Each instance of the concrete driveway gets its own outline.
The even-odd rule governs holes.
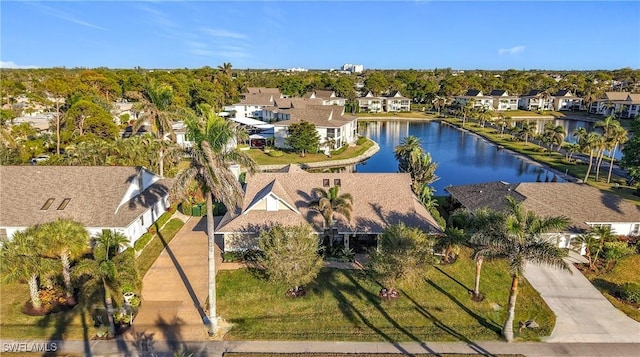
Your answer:
[[[573,274],[544,266],[532,264],[527,264],[524,275],[557,316],[556,326],[552,333],[544,342],[571,342],[610,343],[614,342],[627,343],[631,342],[640,343],[640,324],[614,307],[572,264],[571,269]]]

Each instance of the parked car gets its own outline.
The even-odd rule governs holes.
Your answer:
[[[31,164],[35,165],[40,162],[45,161],[49,159],[49,156],[47,155],[40,155],[31,159]]]

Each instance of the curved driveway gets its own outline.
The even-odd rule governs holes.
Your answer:
[[[616,342],[631,342],[640,343],[640,324],[614,307],[575,267],[571,265],[572,274],[552,268],[535,264],[526,264],[525,277],[538,292],[557,316],[556,325],[551,335],[544,342],[603,342],[607,343]]]

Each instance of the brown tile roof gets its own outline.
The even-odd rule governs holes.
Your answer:
[[[275,126],[287,126],[293,123],[304,121],[310,122],[318,127],[340,127],[349,122],[351,122],[357,119],[355,116],[343,115],[344,110],[344,106],[310,106],[303,108],[295,108],[283,110],[280,112],[289,113],[291,119],[274,123]]]
[[[340,193],[350,193],[353,197],[353,205],[352,218],[349,222],[339,214],[335,214],[336,224],[339,232],[380,233],[387,225],[403,222],[410,226],[420,227],[430,233],[441,233],[441,229],[421,203],[416,199],[411,190],[409,174],[403,173],[309,173],[291,165],[288,172],[260,173],[248,177],[242,212],[227,213],[217,229],[218,232],[227,233],[256,231],[256,227],[265,227],[275,222],[286,224],[296,224],[304,221],[312,224],[317,232],[322,232],[323,219],[319,212],[309,208],[308,204],[312,198],[312,188],[323,187],[323,180],[328,178],[332,187],[336,179],[340,180]],[[265,196],[265,189],[276,181],[282,186],[277,190],[284,190],[288,196],[285,200],[291,200],[300,214],[290,210],[270,211],[272,212],[252,210],[245,212],[247,208],[255,204],[256,197]],[[284,192],[276,193],[274,188],[273,193],[284,200]]]
[[[335,92],[331,90],[316,90],[315,92],[316,98],[319,98],[327,100],[331,98],[335,98]]]
[[[483,207],[487,207],[496,210],[502,210],[506,208],[507,202],[505,196],[512,196],[519,202],[523,202],[523,206],[526,210],[530,210],[541,216],[565,216],[571,219],[574,230],[586,230],[589,226],[585,223],[628,222],[640,222],[640,208],[632,203],[616,196],[599,190],[586,184],[568,183],[528,183],[510,184],[502,182],[489,182],[491,183],[456,186],[452,186],[445,189],[464,206],[473,211]]]
[[[298,98],[294,97],[292,98],[280,98],[274,99],[274,106],[280,109],[295,108],[304,108],[308,106],[321,106],[323,103],[322,99],[314,99]]]
[[[611,101],[617,100],[621,100],[623,101],[627,99],[629,94],[629,92],[607,92],[606,91],[604,100],[613,100]]]
[[[274,100],[274,95],[269,93],[263,94],[265,93],[261,93],[259,94],[251,94],[246,96],[245,98],[241,99],[240,104],[265,105],[272,105]]]
[[[267,94],[280,94],[280,92],[279,88],[256,87],[255,87],[248,87],[247,89],[247,93],[252,94],[260,94],[258,93]]]
[[[173,182],[173,179],[161,179],[153,184],[141,194],[118,208],[132,180],[136,179],[143,169],[138,167],[94,166],[0,166],[0,226],[13,227],[24,227],[47,222],[60,218],[68,218],[82,223],[88,227],[126,227],[162,197],[167,195]],[[64,210],[57,209],[65,198],[71,198]],[[47,210],[41,209],[49,198],[55,199]]]

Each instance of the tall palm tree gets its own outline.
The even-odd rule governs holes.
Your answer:
[[[412,162],[417,160],[424,154],[424,150],[422,147],[420,138],[411,135],[404,138],[399,145],[394,148],[394,155],[398,163],[398,172],[409,172],[409,169]]]
[[[612,174],[614,160],[616,152],[620,145],[624,144],[628,139],[628,135],[627,130],[620,126],[618,126],[611,132],[610,137],[614,144],[613,149],[610,154],[611,160],[610,158],[609,170],[608,174],[607,183],[610,183]]]
[[[255,172],[258,167],[254,160],[244,152],[229,144],[237,140],[238,135],[245,135],[235,123],[224,119],[218,116],[209,108],[202,107],[202,117],[189,116],[186,121],[188,137],[193,142],[193,146],[189,151],[191,157],[190,166],[178,175],[172,194],[175,197],[184,197],[193,180],[199,184],[206,197],[208,246],[208,287],[210,334],[215,334],[217,330],[217,322],[216,297],[215,232],[213,210],[213,198],[223,203],[228,210],[236,210],[242,203],[242,188],[238,180],[231,171],[229,166],[234,163],[240,164],[250,173]]]
[[[424,187],[431,184],[440,178],[434,174],[438,167],[438,164],[432,161],[432,159],[429,153],[425,153],[416,160],[411,162],[409,169],[412,181],[412,189],[415,195],[419,197],[424,189]]]
[[[600,255],[604,249],[604,243],[612,241],[616,238],[610,226],[598,226],[591,229],[591,233],[598,239],[598,243],[597,248],[593,257],[594,264],[597,262]]]
[[[226,62],[222,64],[224,65],[219,65],[218,68],[218,70],[222,71],[224,73],[229,77],[231,77],[232,73],[232,64],[230,63],[226,63]]]
[[[73,298],[73,288],[71,280],[71,265],[72,261],[79,258],[89,250],[90,237],[88,232],[82,224],[68,219],[59,219],[43,224],[38,229],[37,236],[45,248],[44,254],[47,256],[60,259],[62,266],[62,272],[66,297]]]
[[[584,245],[585,251],[585,256],[588,260],[589,266],[591,270],[595,268],[593,257],[594,252],[598,250],[599,243],[597,237],[591,232],[587,232],[576,237],[576,242]]]
[[[572,135],[576,140],[576,142],[579,146],[581,151],[586,149],[586,144],[588,132],[586,128],[584,127],[580,127],[575,129]]]
[[[319,211],[323,216],[325,225],[325,229],[330,229],[331,234],[331,238],[329,242],[332,247],[333,243],[333,218],[335,213],[339,213],[349,221],[351,220],[351,213],[353,209],[353,198],[351,194],[347,193],[340,194],[339,191],[340,186],[335,185],[327,190],[320,188],[313,188],[311,193],[315,196],[309,203],[309,207]]]
[[[114,308],[114,303],[119,304],[122,298],[121,289],[122,282],[121,277],[126,269],[135,269],[135,262],[130,255],[128,256],[120,252],[123,248],[127,246],[129,241],[127,237],[120,233],[113,231],[103,231],[95,237],[95,244],[92,250],[92,258],[82,259],[74,268],[74,273],[77,277],[86,279],[83,283],[82,287],[83,295],[87,300],[98,297],[103,301],[107,312],[109,327],[109,334],[115,337],[116,330],[113,316]]]
[[[39,278],[48,273],[53,269],[54,264],[52,260],[44,258],[40,255],[40,247],[36,237],[37,229],[34,227],[30,227],[24,230],[16,232],[11,241],[4,242],[0,248],[0,256],[2,276],[3,280],[8,282],[21,281],[27,281],[32,305],[37,310],[42,308],[42,303],[39,292]]]
[[[502,113],[501,112],[498,116],[498,125],[500,125],[501,129],[501,135],[503,135],[506,127],[511,127],[512,119],[512,117],[508,116],[506,116]]]
[[[463,127],[464,127],[467,117],[467,116],[471,115],[474,111],[475,104],[475,100],[473,99],[469,99],[469,100],[465,102],[465,104],[461,107],[460,111],[463,117],[462,126]]]
[[[518,134],[520,138],[521,138],[525,141],[525,145],[527,145],[529,141],[529,138],[534,136],[536,131],[536,125],[528,121],[521,123],[521,127]]]
[[[151,132],[155,134],[156,141],[164,141],[166,137],[175,142],[175,134],[173,128],[172,110],[173,94],[173,90],[171,86],[165,85],[160,85],[150,82],[144,88],[139,98],[142,102],[143,114],[137,119],[133,125],[133,132],[136,133],[140,128],[146,124],[151,124]],[[162,146],[158,151],[159,159],[158,157],[159,176],[164,177],[164,158],[165,150]]]
[[[550,150],[553,151],[553,146],[554,144],[558,146],[558,149],[562,144],[566,134],[564,128],[560,125],[555,125],[550,122],[545,124],[544,129],[544,135],[548,137],[550,145]]]
[[[596,176],[596,180],[600,179],[599,178],[600,169],[604,155],[605,150],[609,149],[610,150],[614,147],[613,138],[615,135],[615,128],[620,126],[620,123],[616,119],[614,115],[609,115],[603,120],[601,120],[595,123],[594,127],[601,128],[603,132],[602,134],[603,140],[599,142],[598,155],[597,153]]]
[[[589,152],[589,157],[588,168],[584,180],[585,184],[587,182],[592,168],[594,155],[598,149],[602,144],[600,144],[604,141],[602,136],[595,132],[590,132],[587,136],[585,140],[585,147]]]
[[[543,264],[569,271],[568,263],[562,259],[567,255],[564,251],[541,237],[545,233],[558,231],[566,227],[569,223],[568,218],[562,216],[546,217],[540,217],[531,211],[524,211],[521,202],[517,202],[512,196],[506,196],[510,206],[505,214],[504,234],[499,234],[482,237],[477,240],[486,245],[494,255],[503,257],[507,260],[512,280],[507,311],[507,316],[502,331],[502,335],[508,342],[512,342],[514,338],[513,327],[518,290],[519,279],[523,273],[527,262]]]

